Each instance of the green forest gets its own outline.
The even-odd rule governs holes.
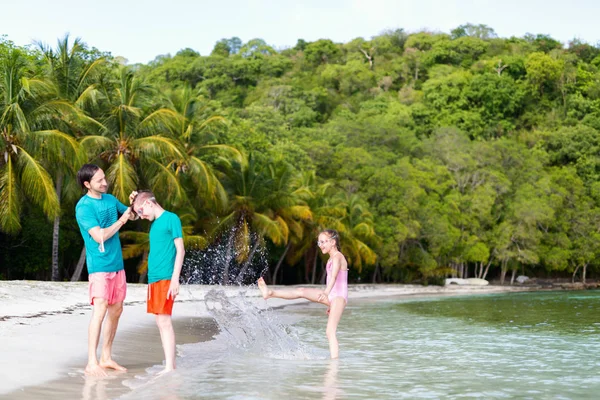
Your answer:
[[[234,255],[231,263],[244,270],[259,251],[269,268],[264,277],[271,283],[319,283],[323,275],[323,258],[315,242],[320,229],[338,229],[354,282],[435,284],[447,277],[476,277],[510,283],[519,275],[586,281],[599,275],[600,267],[600,47],[575,39],[566,44],[540,33],[502,39],[487,25],[465,24],[448,33],[387,30],[369,40],[358,38],[346,43],[298,40],[294,47],[277,50],[260,38],[244,42],[236,37],[221,39],[206,56],[188,48],[173,55],[162,55],[147,64],[127,65],[127,61],[66,35],[54,44],[36,43],[22,48],[3,36],[0,42],[0,279],[85,280],[81,236],[74,217],[74,206],[83,193],[74,180],[77,170],[86,162],[96,163],[105,170],[110,192],[127,205],[131,190],[153,189],[159,202],[182,219],[188,256],[217,246]],[[128,280],[138,282],[145,278],[149,223],[135,220],[120,230]]]

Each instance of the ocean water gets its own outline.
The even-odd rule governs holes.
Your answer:
[[[461,399],[465,398],[574,399],[597,399],[600,391],[600,292],[541,292],[449,297],[423,297],[350,300],[339,327],[340,360],[330,360],[325,332],[326,322],[325,308],[312,303],[274,309],[260,310],[240,296],[229,298],[215,289],[206,296],[206,305],[222,330],[214,341],[178,346],[178,369],[174,373],[158,377],[153,375],[160,367],[150,368],[146,374],[124,382],[133,390],[122,399]]]

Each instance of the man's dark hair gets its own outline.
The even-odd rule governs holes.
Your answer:
[[[101,168],[94,164],[84,164],[77,173],[77,181],[83,189],[87,189],[84,184],[84,182],[90,182],[95,173]]]

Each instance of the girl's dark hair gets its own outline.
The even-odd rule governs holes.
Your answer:
[[[83,188],[81,189],[87,189],[84,184],[86,182],[90,182],[95,173],[101,168],[94,164],[84,164],[77,173],[77,180],[78,184]]]
[[[331,229],[327,229],[325,230],[324,230],[320,233],[324,233],[328,235],[330,239],[334,239],[337,250],[340,251],[341,249],[340,242],[340,238],[339,233],[335,230]]]

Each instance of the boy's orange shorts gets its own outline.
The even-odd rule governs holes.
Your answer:
[[[161,280],[148,285],[147,306],[147,313],[172,315],[172,310],[174,303],[173,296],[167,299],[167,295],[171,280]]]

